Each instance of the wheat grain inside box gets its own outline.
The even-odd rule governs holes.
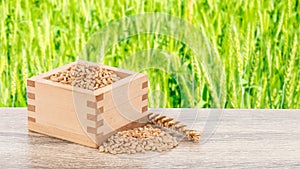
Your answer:
[[[27,80],[28,118],[28,130],[33,131],[77,143],[87,146],[96,148],[105,140],[117,131],[144,125],[147,119],[148,97],[148,76],[144,74],[107,66],[84,61],[77,61],[42,74],[32,77]]]

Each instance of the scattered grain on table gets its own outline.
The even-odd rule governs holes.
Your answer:
[[[172,136],[169,132],[164,131],[159,128],[154,127],[149,124],[142,127],[132,129],[119,132],[112,136],[98,148],[100,152],[115,154],[129,154],[140,153],[148,151],[155,151],[157,152],[168,151],[176,147],[177,147],[178,143],[176,137]]]

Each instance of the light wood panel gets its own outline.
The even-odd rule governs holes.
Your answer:
[[[27,119],[26,108],[1,108],[0,113],[0,164],[1,168],[205,168],[294,168],[299,168],[300,150],[300,109],[296,110],[272,110],[264,109],[258,110],[228,109],[224,110],[202,109],[150,109],[149,111],[173,117],[185,123],[190,127],[202,132],[201,142],[197,144],[183,140],[179,141],[179,146],[171,151],[163,153],[153,153],[149,152],[136,154],[114,155],[99,153],[96,149],[90,148],[44,135],[27,131]],[[217,115],[222,115],[219,119]]]
[[[93,91],[55,82],[50,81],[49,78],[52,74],[62,71],[77,63],[86,63],[92,65],[99,65],[91,62],[78,61],[49,71],[33,77],[27,80],[28,118],[29,123],[28,128],[30,130],[81,144],[95,148],[94,144],[98,145],[117,130],[125,126],[133,126],[142,118],[147,116],[145,112],[148,107],[148,100],[146,96],[148,92],[147,83],[148,85],[148,76],[144,74],[134,72],[107,66],[102,67],[113,70],[123,78],[118,81],[101,89]],[[78,141],[76,141],[77,136],[83,137]],[[83,140],[90,140],[88,141],[81,141]]]

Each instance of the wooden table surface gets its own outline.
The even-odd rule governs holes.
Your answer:
[[[151,111],[174,117],[188,124],[189,127],[199,130],[203,133],[200,143],[193,143],[185,140],[181,140],[178,147],[168,152],[162,153],[149,153],[129,155],[113,155],[100,153],[96,150],[68,142],[31,132],[27,132],[27,114],[26,109],[22,108],[11,109],[3,107],[0,111],[0,168],[300,168],[300,110],[248,110],[228,109],[224,110],[218,109],[151,109]]]

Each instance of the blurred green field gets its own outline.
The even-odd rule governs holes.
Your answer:
[[[46,1],[36,0],[0,0],[0,98],[0,107],[26,106],[26,78],[35,75],[76,60],[78,56],[91,36],[113,21],[123,17],[148,12],[163,12],[184,19],[197,28],[204,30],[207,37],[214,50],[214,54],[220,57],[225,70],[226,80],[224,84],[220,84],[224,95],[219,99],[221,104],[216,104],[216,97],[214,93],[214,86],[207,79],[201,62],[186,44],[171,37],[154,34],[140,34],[121,41],[105,53],[104,64],[125,68],[136,71],[134,56],[138,55],[139,51],[147,51],[147,49],[158,49],[172,54],[175,65],[185,66],[192,83],[187,82],[183,76],[176,77],[158,69],[148,69],[142,71],[148,73],[150,82],[149,95],[149,101],[150,107],[204,107],[249,108],[300,108],[300,5],[298,0],[268,0],[264,1],[256,0],[251,1],[213,0],[172,0],[166,1],[157,0],[141,1],[129,0],[50,0]],[[210,74],[213,79],[220,78]]]

